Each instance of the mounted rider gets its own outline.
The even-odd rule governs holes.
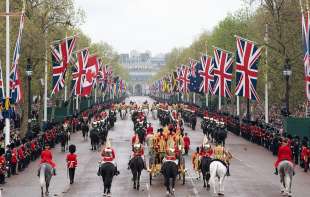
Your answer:
[[[274,165],[275,169],[274,175],[278,175],[278,166],[280,162],[286,160],[290,162],[291,162],[292,166],[294,165],[293,163],[292,156],[292,152],[289,144],[287,139],[283,139],[285,140],[282,140],[282,143],[280,147],[279,148],[278,152],[278,156],[277,160]]]
[[[217,143],[217,144],[213,151],[214,153],[214,159],[217,160],[221,161],[227,168],[227,176],[230,176],[229,165],[230,160],[232,157],[231,153],[224,148],[220,143]]]
[[[117,169],[117,165],[115,161],[116,155],[114,150],[111,146],[110,140],[108,139],[106,143],[101,152],[101,156],[102,158],[100,162],[100,167],[99,167],[97,175],[99,176],[101,175],[100,170],[101,166],[106,163],[110,163],[114,165],[115,167],[115,175],[118,175],[119,173],[119,171]]]
[[[128,168],[130,165],[131,159],[135,157],[141,157],[143,161],[145,171],[146,169],[147,171],[147,168],[144,155],[144,148],[142,144],[140,143],[139,138],[137,138],[136,136],[135,141],[133,145],[132,153],[130,157],[129,163],[128,164]]]
[[[50,146],[47,142],[47,144],[45,144],[45,148],[41,153],[41,160],[40,164],[44,164],[42,163],[49,164],[53,169],[53,174],[55,177],[56,173],[56,164],[53,160],[53,156],[51,151],[50,150]],[[38,170],[38,177],[40,174],[40,170]]]

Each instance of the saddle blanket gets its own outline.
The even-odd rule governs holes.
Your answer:
[[[168,160],[164,158],[163,161],[164,162],[168,162],[169,161],[174,162],[177,166],[178,164],[178,159],[174,160]]]

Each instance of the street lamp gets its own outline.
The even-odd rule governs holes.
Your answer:
[[[290,90],[289,79],[292,74],[291,65],[289,64],[289,60],[290,59],[286,58],[284,66],[283,74],[285,78],[286,84],[285,102],[286,106],[285,107],[285,111],[284,115],[287,116],[291,115],[290,114],[289,109],[289,92]]]
[[[29,57],[27,60],[26,70],[26,74],[28,83],[28,132],[32,131],[31,130],[31,105],[32,101],[31,92],[31,83],[32,69],[32,65],[31,60]]]

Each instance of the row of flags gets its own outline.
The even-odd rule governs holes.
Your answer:
[[[100,58],[95,55],[90,54],[89,48],[85,48],[77,51],[74,51],[77,39],[76,35],[71,37],[68,37],[51,45],[52,53],[52,63],[53,73],[52,88],[52,95],[56,94],[65,87],[65,79],[67,70],[71,64],[72,66],[72,95],[77,96],[89,96],[94,88],[97,87],[103,92],[108,92],[114,94],[114,95],[121,94],[126,90],[126,83],[121,79],[117,76],[114,77],[112,67],[104,64]]]
[[[208,55],[204,55],[198,60],[189,59],[189,66],[184,65],[180,66],[172,73],[155,82],[151,87],[151,91],[154,93],[158,92],[171,93],[178,92],[183,93],[187,93],[191,92],[216,95],[224,97],[232,98],[233,94],[247,98],[247,99],[261,101],[256,91],[258,76],[258,65],[262,50],[262,48],[252,41],[236,36],[236,47],[235,60],[233,54],[233,53],[213,46],[213,57]],[[233,67],[235,61],[236,83],[236,87],[234,93],[232,93]]]

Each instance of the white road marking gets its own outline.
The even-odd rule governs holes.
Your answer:
[[[250,168],[253,168],[254,170],[254,166],[251,165],[245,162],[235,155],[231,155],[233,156],[233,158],[237,159],[237,160],[245,165]]]
[[[150,184],[146,183],[146,187],[148,195],[148,197],[151,197],[149,189],[149,185]]]

